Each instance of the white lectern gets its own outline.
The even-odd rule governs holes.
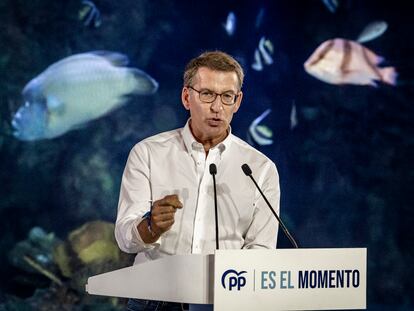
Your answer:
[[[188,303],[193,304],[214,304],[214,311],[245,310],[321,310],[344,309],[366,309],[366,274],[367,252],[366,248],[340,248],[336,249],[288,249],[266,250],[219,250],[213,255],[179,255],[167,257],[146,263],[90,277],[85,290],[90,294]]]

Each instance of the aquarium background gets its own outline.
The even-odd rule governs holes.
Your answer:
[[[413,229],[414,143],[413,6],[409,1],[339,0],[336,12],[330,12],[323,1],[185,1],[97,0],[93,2],[100,15],[92,15],[88,24],[86,20],[92,12],[81,1],[21,0],[0,0],[0,310],[121,310],[124,303],[122,299],[87,297],[82,287],[87,276],[130,264],[130,258],[114,249],[111,225],[115,220],[121,175],[129,152],[135,143],[153,134],[183,126],[189,116],[180,101],[183,69],[188,60],[206,50],[220,49],[234,55],[245,68],[244,100],[232,123],[232,132],[246,141],[250,124],[268,108],[272,112],[260,123],[271,131],[272,145],[261,145],[251,140],[252,144],[275,162],[279,170],[281,187],[281,216],[301,247],[368,247],[368,310],[413,310]],[[21,92],[24,86],[54,62],[71,55],[96,50],[116,51],[129,56],[131,66],[145,71],[159,83],[158,92],[148,96],[133,96],[126,105],[57,138],[31,141],[20,141],[12,135],[11,119],[23,103]],[[399,76],[397,87],[381,84],[377,87],[349,85],[331,85],[315,79],[304,71],[303,63],[323,41],[334,38],[355,39],[365,26],[376,19],[388,22],[388,29],[381,37],[363,44],[386,59],[386,65],[396,66]],[[273,63],[260,71],[253,70],[254,53],[263,35],[273,43]],[[230,37],[223,26],[230,11],[236,15],[235,33]],[[291,247],[281,231],[277,242],[280,248]],[[87,245],[73,246],[79,234],[89,238]],[[291,114],[295,105],[298,123],[292,127]],[[88,253],[79,253],[93,244]]]

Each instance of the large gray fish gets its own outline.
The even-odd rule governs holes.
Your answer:
[[[103,51],[99,51],[73,55],[63,59],[51,65],[43,72],[28,83],[23,90],[24,105],[18,109],[12,121],[15,137],[21,140],[28,141],[58,137],[71,130],[82,126],[88,122],[103,116],[125,104],[129,94],[147,95],[155,93],[158,88],[158,83],[146,73],[138,69],[125,67],[128,62],[127,56],[119,53]]]

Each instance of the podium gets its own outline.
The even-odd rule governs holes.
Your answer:
[[[367,252],[366,248],[336,248],[332,249],[220,250],[211,255],[175,255],[114,271],[90,277],[86,285],[86,290],[89,294],[199,304],[214,304],[215,311],[242,310],[303,310],[366,309],[366,281]]]

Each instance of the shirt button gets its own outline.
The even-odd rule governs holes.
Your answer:
[[[199,161],[197,161],[197,165],[200,165],[202,163]]]

